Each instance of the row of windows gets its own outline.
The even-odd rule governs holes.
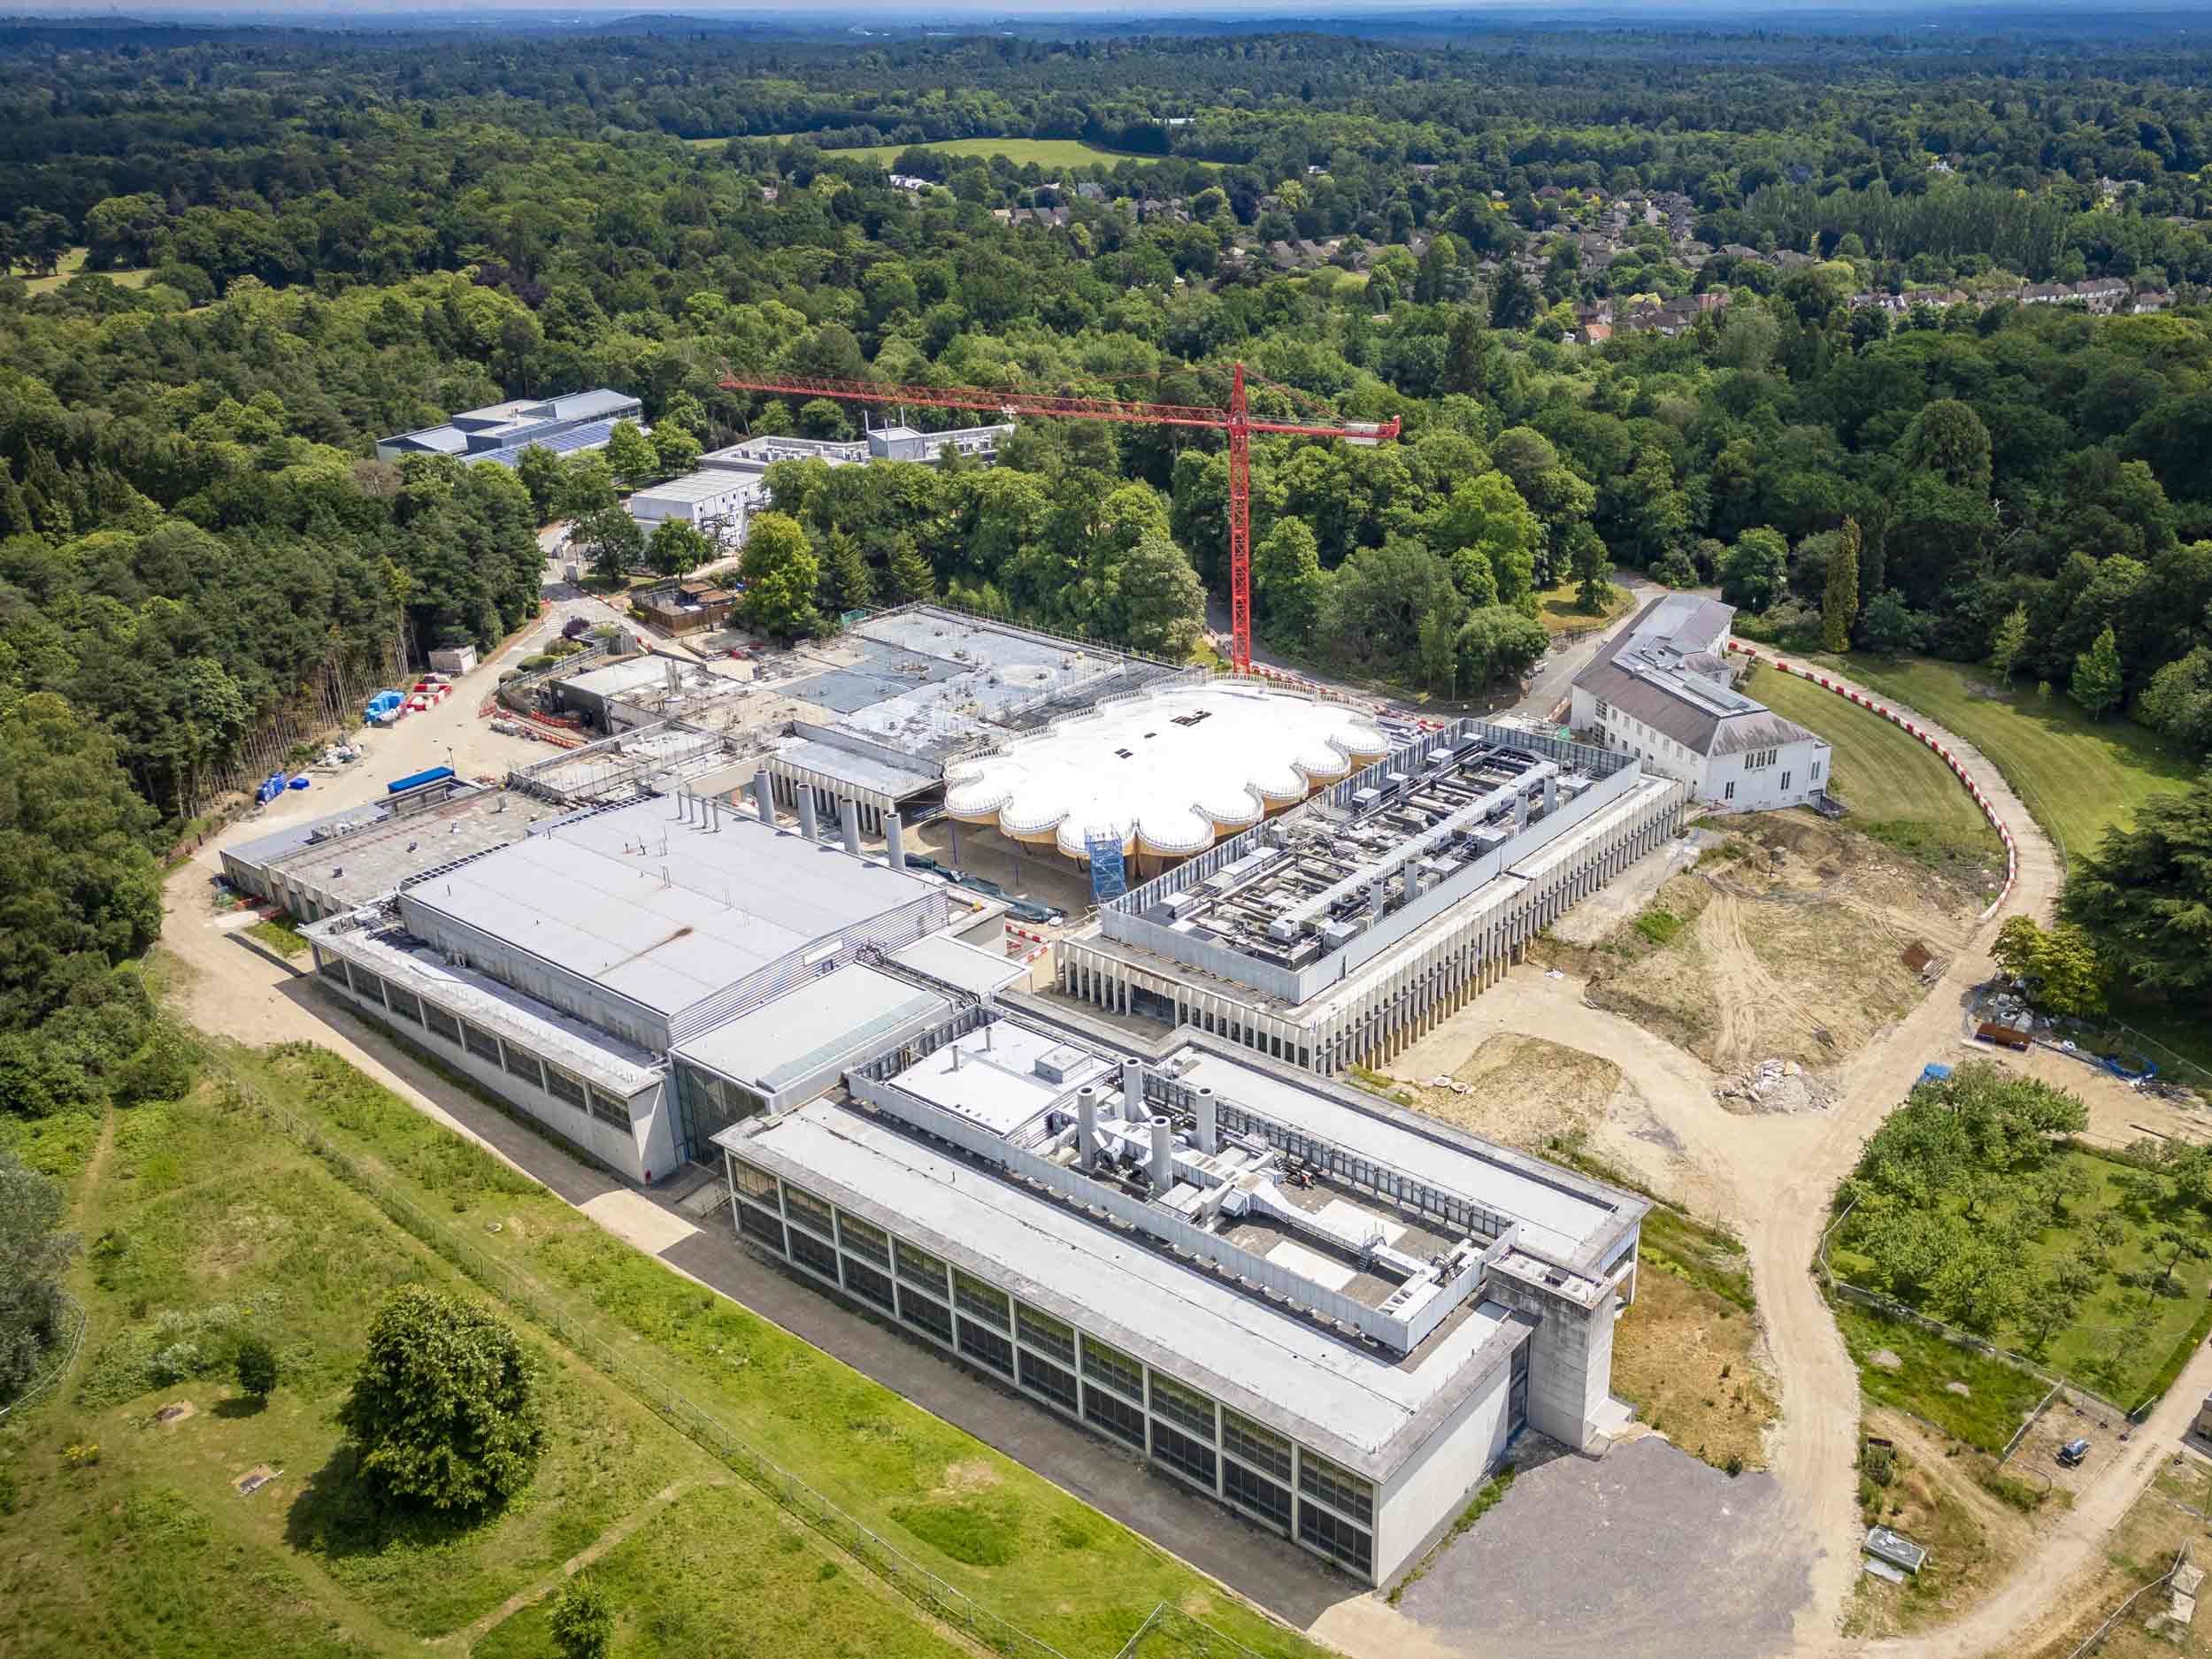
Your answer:
[[[1287,1533],[1293,1522],[1293,1499],[1288,1488],[1248,1470],[1231,1457],[1223,1461],[1223,1488],[1227,1497]]]
[[[825,1238],[834,1237],[832,1207],[823,1201],[802,1189],[787,1185],[784,1188],[784,1207],[786,1215],[791,1219],[803,1224]]]
[[[323,963],[323,974],[335,982],[344,983],[366,1000],[380,1001],[392,1015],[425,1027],[441,1038],[572,1107],[590,1111],[591,1115],[615,1127],[629,1130],[633,1123],[626,1102],[545,1064],[521,1048],[503,1044],[493,1034],[421,1001],[416,995],[357,966],[349,971],[342,959],[334,956]]]
[[[1301,1491],[1362,1522],[1371,1525],[1373,1517],[1373,1487],[1371,1482],[1308,1450],[1299,1459],[1299,1483]]]
[[[960,1310],[1003,1331],[1010,1330],[1010,1301],[1007,1294],[964,1273],[956,1271],[954,1275],[955,1300]]]
[[[777,1178],[770,1172],[743,1160],[732,1157],[730,1163],[733,1181],[739,1194],[759,1199],[772,1207],[775,1202],[778,1187]]]
[[[1075,1340],[1072,1326],[1023,1304],[1016,1309],[1019,1336],[1024,1342],[1057,1358],[1063,1363],[1071,1367],[1075,1363]]]
[[[1309,1502],[1301,1502],[1298,1506],[1300,1540],[1331,1555],[1356,1571],[1362,1577],[1372,1577],[1372,1546],[1371,1534]]]
[[[1082,1389],[1085,1419],[1142,1451],[1146,1447],[1145,1419],[1141,1409],[1087,1382]]]
[[[889,1235],[886,1232],[841,1210],[838,1216],[839,1234],[841,1244],[848,1252],[887,1268],[890,1263]]]
[[[1289,1439],[1269,1430],[1236,1412],[1224,1409],[1222,1416],[1221,1440],[1225,1450],[1257,1469],[1286,1482],[1292,1479],[1293,1454]]]
[[[1140,1362],[1087,1335],[1081,1344],[1083,1374],[1104,1382],[1140,1402],[1144,1399],[1144,1368]]]
[[[1179,1384],[1155,1371],[1151,1379],[1150,1403],[1155,1415],[1177,1423],[1203,1437],[1210,1447],[1215,1439],[1215,1406],[1210,1396]]]
[[[889,1243],[899,1277],[940,1288],[944,1263],[841,1213],[832,1224],[829,1207],[801,1188],[784,1187],[785,1202],[794,1217],[841,1227],[848,1248],[842,1264],[847,1290],[1034,1393],[1138,1450],[1146,1451],[1211,1490],[1218,1471],[1225,1494],[1250,1512],[1299,1537],[1364,1574],[1371,1571],[1371,1537],[1354,1521],[1373,1525],[1374,1486],[1363,1478],[1309,1450],[1296,1459],[1289,1439],[1157,1372],[1150,1379],[1151,1421],[1136,1401],[1145,1398],[1145,1371],[1140,1362],[1100,1340],[1083,1339],[1080,1370],[1094,1381],[1078,1382],[1073,1328],[961,1271],[952,1273],[958,1319],[939,1301],[912,1293],[856,1256]],[[776,1247],[828,1279],[838,1277],[839,1254],[803,1231],[785,1229],[775,1216],[751,1202],[737,1204],[740,1229]],[[776,1183],[767,1173],[733,1158],[741,1194],[766,1198]],[[1018,1329],[1024,1344],[1057,1355],[1064,1364],[1016,1347],[1002,1332]],[[1298,1488],[1320,1503],[1295,1502],[1289,1486],[1295,1467]],[[1215,1450],[1217,1416],[1222,1451]]]

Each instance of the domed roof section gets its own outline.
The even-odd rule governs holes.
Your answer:
[[[1388,751],[1388,741],[1371,719],[1351,709],[1248,683],[1219,681],[1122,699],[1056,723],[1046,732],[1015,739],[1002,751],[955,762],[946,768],[948,812],[972,822],[994,822],[1003,833],[1033,842],[1050,833],[1056,848],[1071,856],[1083,856],[1089,837],[1106,836],[1152,856],[1187,856],[1258,822],[1266,811],[1300,799]]]

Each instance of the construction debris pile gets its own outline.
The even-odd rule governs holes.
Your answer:
[[[1830,1109],[1838,1096],[1833,1084],[1791,1060],[1769,1058],[1732,1079],[1725,1079],[1715,1088],[1716,1097],[1724,1103],[1736,1101],[1755,1110],[1785,1112]]]

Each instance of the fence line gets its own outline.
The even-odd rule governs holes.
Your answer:
[[[1156,1606],[1117,1654],[1116,1659],[1137,1659],[1146,1638],[1156,1632],[1173,1639],[1176,1644],[1171,1650],[1175,1659],[1263,1659],[1256,1651],[1164,1601]]]
[[[88,1322],[87,1310],[69,1293],[57,1286],[56,1294],[74,1312],[75,1321],[65,1351],[43,1376],[27,1386],[15,1400],[0,1408],[0,1421],[17,1409],[31,1403],[56,1383],[73,1362],[81,1348]]]
[[[2140,1587],[2116,1609],[2094,1632],[2072,1651],[2068,1659],[2079,1659],[2100,1645],[2111,1630],[2142,1595],[2170,1583],[2188,1560],[2189,1548],[2185,1542],[2177,1552],[2174,1562],[2160,1578]]]
[[[818,1532],[923,1609],[1009,1659],[1069,1659],[1061,1651],[1016,1626],[900,1552],[895,1546],[756,1448],[654,1372],[626,1357],[552,1306],[527,1277],[465,1243],[403,1195],[371,1179],[355,1159],[311,1124],[265,1097],[255,1085],[226,1065],[225,1073],[248,1105],[298,1142],[430,1249],[617,1380],[679,1430],[713,1454],[794,1517]]]

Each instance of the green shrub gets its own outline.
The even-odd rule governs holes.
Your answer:
[[[1633,925],[1638,933],[1654,944],[1663,946],[1678,935],[1685,925],[1682,919],[1663,907],[1652,906],[1640,913]]]

